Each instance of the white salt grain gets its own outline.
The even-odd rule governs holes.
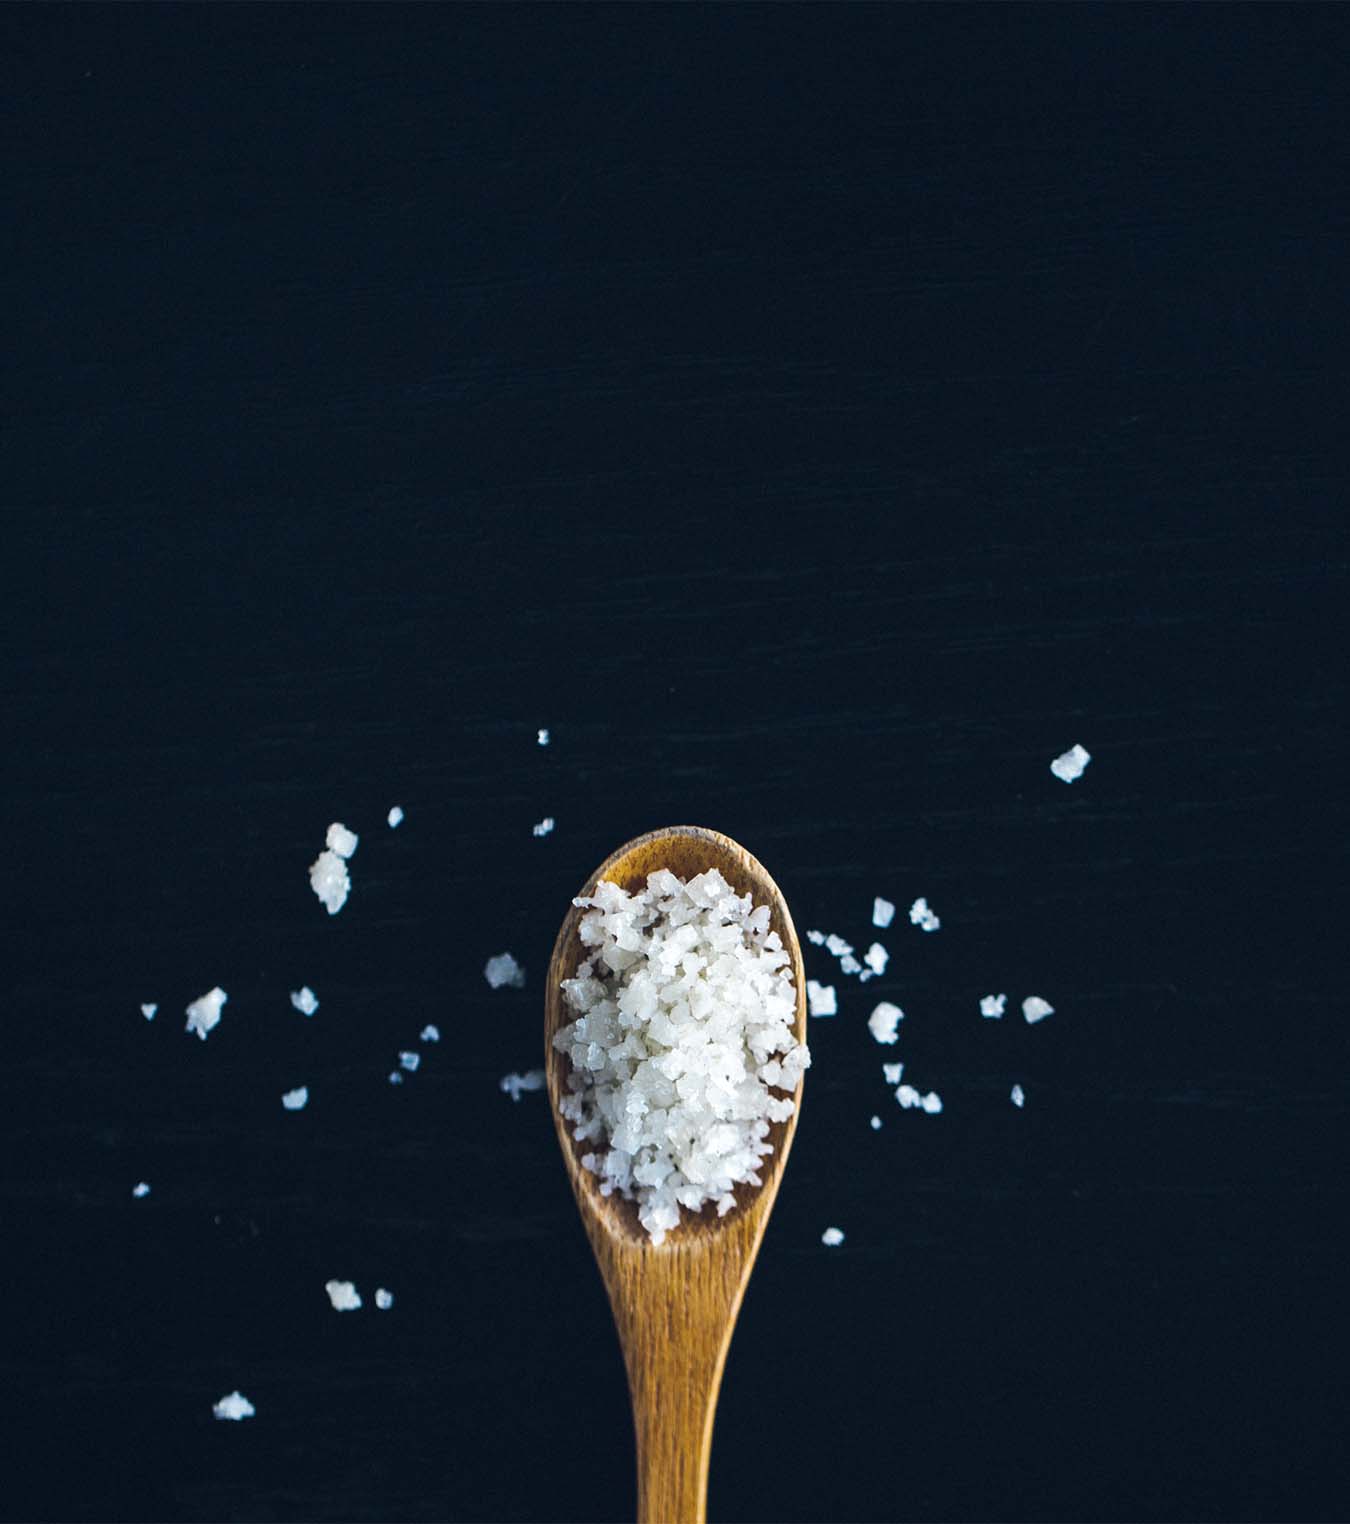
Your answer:
[[[881,928],[885,928],[891,925],[896,908],[894,903],[877,896],[874,900],[872,915],[872,925]]]
[[[898,1037],[898,1025],[904,1014],[900,1008],[892,1003],[883,1001],[875,1007],[868,1019],[868,1029],[878,1043],[887,1045],[894,1044]]]
[[[580,904],[587,910],[578,927],[587,958],[561,989],[577,1018],[553,1038],[571,1064],[559,1109],[577,1141],[598,1143],[580,1162],[599,1178],[599,1191],[636,1201],[638,1218],[656,1246],[689,1213],[714,1204],[721,1215],[735,1208],[737,1184],[762,1185],[762,1160],[773,1151],[770,1127],[794,1114],[793,1093],[811,1056],[793,1034],[797,1004],[787,950],[770,926],[771,909],[736,893],[715,869],[684,882],[667,870],[657,870],[635,895],[604,880]]]
[[[141,1199],[149,1195],[151,1190],[150,1185],[143,1181],[135,1185],[132,1190],[132,1194],[134,1198]]]
[[[428,1043],[435,1043],[440,1041],[440,1034],[438,1029],[435,1025],[429,1024],[424,1027],[419,1035],[419,1040]]]
[[[525,971],[510,953],[507,952],[490,958],[485,965],[484,975],[489,985],[494,989],[503,987],[522,988],[525,984]]]
[[[1049,766],[1052,773],[1059,779],[1067,783],[1071,783],[1080,777],[1091,759],[1090,755],[1081,745],[1075,744],[1070,750],[1055,758]]]
[[[237,1390],[223,1397],[213,1405],[213,1415],[216,1419],[239,1421],[256,1415],[255,1406]]]
[[[854,951],[853,946],[836,934],[830,934],[825,940],[825,946],[830,953],[837,957],[841,957]]]
[[[825,934],[818,930],[808,930],[806,933],[807,940],[814,945],[824,945],[826,940]]]
[[[186,1031],[195,1032],[203,1042],[209,1033],[219,1022],[223,1005],[227,1002],[228,996],[220,987],[216,987],[186,1007]]]
[[[544,817],[542,820],[532,826],[532,834],[536,837],[545,837],[555,829],[555,821],[553,817]]]
[[[384,1288],[377,1288],[374,1295],[375,1306],[380,1310],[387,1310],[393,1305],[394,1299],[393,1295]]]
[[[142,1003],[140,1007],[141,1012],[146,1020],[152,1020],[157,1012],[158,1007],[156,1003]]]
[[[1012,1102],[1016,1107],[1021,1108],[1024,1106],[1025,1096],[1023,1089],[1019,1084],[1014,1084],[1010,1093],[1010,1098]]]
[[[358,847],[359,837],[339,822],[333,822],[329,827],[326,836],[326,847],[344,859],[350,858]]]
[[[851,953],[843,956],[840,960],[841,972],[847,975],[861,973],[863,966]]]
[[[418,1069],[421,1059],[419,1054],[414,1051],[399,1051],[398,1057],[401,1067],[408,1072],[414,1072]]]
[[[401,1085],[403,1082],[403,1073],[397,1070],[389,1073],[388,1080],[391,1085]]]
[[[295,1111],[302,1109],[306,1106],[308,1099],[308,1091],[307,1087],[302,1086],[282,1094],[281,1100],[283,1107],[288,1110]]]
[[[943,1104],[937,1093],[929,1091],[923,1098],[921,1104],[924,1111],[930,1114],[940,1113],[943,1109]]]
[[[876,975],[884,974],[889,958],[889,952],[878,943],[873,942],[869,947],[863,959],[869,970]]]
[[[1007,995],[1001,993],[996,995],[991,994],[980,998],[980,1010],[983,1017],[997,1019],[1001,1018],[1004,1014]]]
[[[540,746],[547,746],[550,742],[550,731],[546,728],[537,730],[537,744]]]
[[[351,884],[350,876],[346,863],[335,851],[324,849],[310,866],[309,875],[312,889],[331,915],[335,915],[343,908],[349,895]]]
[[[870,1125],[873,1130],[879,1130],[882,1126],[882,1122],[880,1117],[874,1114],[870,1119]]]
[[[910,908],[909,917],[911,923],[920,926],[926,933],[939,929],[941,923],[939,918],[928,905],[926,898],[921,897],[916,899]]]
[[[887,1063],[882,1065],[884,1080],[890,1085],[898,1085],[902,1077],[904,1065],[901,1061],[896,1063]]]
[[[290,1001],[294,1008],[306,1016],[312,1015],[319,1007],[319,1002],[312,989],[304,985],[299,991],[290,992]]]
[[[921,1105],[921,1097],[918,1091],[908,1084],[901,1084],[895,1093],[895,1097],[901,1108],[908,1109]]]
[[[834,986],[824,986],[812,980],[807,980],[808,1007],[809,1015],[813,1017],[829,1017],[837,1014],[837,998]]]
[[[387,817],[387,824],[391,829],[397,827],[401,824],[405,817],[403,809],[399,806],[395,805],[389,811]]]
[[[503,1076],[499,1082],[499,1089],[505,1093],[509,1093],[513,1102],[518,1102],[522,1093],[541,1090],[545,1083],[545,1070],[537,1069],[521,1073],[513,1073]]]
[[[835,1247],[843,1243],[845,1236],[843,1232],[835,1227],[828,1227],[822,1235],[821,1242],[827,1247]]]
[[[325,1284],[325,1288],[334,1309],[339,1311],[358,1310],[364,1304],[354,1284],[349,1281],[328,1280]]]
[[[1054,1011],[1054,1007],[1041,997],[1032,995],[1022,1001],[1022,1011],[1025,1019],[1028,1024],[1039,1022]]]

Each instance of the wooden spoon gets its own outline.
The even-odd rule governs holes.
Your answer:
[[[628,1374],[636,1434],[639,1524],[704,1524],[713,1420],[719,1386],[736,1317],[771,1211],[796,1126],[802,1087],[797,1084],[794,1115],[770,1129],[773,1152],[761,1161],[762,1186],[737,1186],[737,1205],[722,1218],[711,1205],[696,1216],[682,1209],[681,1222],[657,1248],[638,1222],[635,1203],[600,1195],[597,1177],[580,1165],[580,1155],[596,1144],[578,1144],[557,1108],[570,1062],[552,1046],[555,1032],[575,1017],[562,1000],[560,981],[573,976],[583,956],[577,928],[583,911],[573,905],[562,923],[550,961],[546,990],[545,1034],[548,1093],[564,1161],[612,1306]],[[588,897],[602,878],[631,892],[644,887],[649,873],[664,867],[685,880],[715,866],[738,894],[751,893],[753,904],[770,906],[771,923],[788,953],[797,996],[794,1032],[800,1042],[806,1037],[805,979],[800,948],[786,902],[772,878],[750,853],[726,836],[707,828],[680,826],[647,833],[625,844],[603,862],[579,893]]]

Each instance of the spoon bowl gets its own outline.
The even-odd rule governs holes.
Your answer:
[[[600,1193],[598,1178],[580,1164],[581,1155],[596,1145],[577,1143],[559,1110],[569,1062],[553,1045],[554,1034],[573,1018],[562,998],[561,981],[573,977],[585,952],[577,933],[583,910],[573,905],[562,923],[549,965],[545,998],[546,1087],[567,1173],[611,1303],[628,1374],[637,1442],[639,1524],[704,1524],[714,1408],[734,1324],[780,1182],[800,1111],[802,1082],[796,1086],[793,1115],[769,1130],[773,1151],[760,1161],[761,1186],[737,1185],[735,1207],[720,1218],[711,1204],[696,1215],[682,1209],[680,1222],[657,1247],[639,1223],[635,1203]],[[578,897],[590,896],[599,880],[613,881],[631,893],[644,887],[649,874],[663,867],[684,880],[715,867],[739,896],[749,892],[754,905],[769,905],[771,927],[781,938],[796,991],[794,1037],[806,1041],[805,979],[800,947],[787,905],[774,880],[754,857],[726,835],[702,827],[677,826],[647,833],[618,848],[590,877]]]

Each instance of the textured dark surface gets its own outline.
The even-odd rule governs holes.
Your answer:
[[[1346,1019],[1340,898],[1347,824],[1340,739],[1346,596],[1345,8],[10,8],[0,14],[4,165],[3,912],[1,1511],[15,1520],[616,1520],[633,1506],[620,1358],[540,1095],[510,1104],[496,1078],[539,1062],[540,976],[568,897],[608,851],[644,828],[691,820],[740,839],[778,879],[798,920],[866,944],[872,895],[930,898],[942,931],[891,930],[891,970],[816,1023],[802,1124],[730,1357],[714,1449],[709,1516],[727,1520],[1344,1519]],[[350,905],[330,920],[304,878],[330,819],[361,831]],[[397,1293],[390,1313],[334,1314],[322,1288],[333,1275]],[[887,1058],[946,1101],[939,1118],[899,1112],[879,1073]],[[207,1044],[183,1035],[183,1005],[218,981],[231,999]],[[1047,1022],[982,1021],[980,994],[1049,997]],[[398,1090],[384,1076],[428,1019],[447,1039]],[[488,990],[482,962],[508,946],[532,975],[524,992]],[[886,996],[908,1012],[897,1050],[872,1043],[864,1018]],[[211,1402],[239,1386],[259,1407],[248,1424],[214,1423]],[[1077,740],[1095,759],[1071,788],[1046,765]],[[323,1001],[309,1022],[285,998],[305,981]],[[310,1107],[284,1114],[279,1093],[302,1082]]]

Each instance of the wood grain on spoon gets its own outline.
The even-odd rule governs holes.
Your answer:
[[[552,1045],[555,1032],[574,1018],[562,1000],[559,982],[574,975],[583,954],[577,927],[583,911],[573,905],[562,923],[550,962],[546,990],[545,1040],[549,1098],[564,1161],[612,1306],[628,1374],[637,1442],[639,1524],[704,1524],[714,1408],[734,1324],[779,1185],[797,1121],[803,1087],[798,1083],[793,1116],[770,1129],[773,1152],[761,1161],[762,1186],[737,1186],[737,1206],[722,1218],[711,1205],[696,1215],[682,1209],[680,1225],[657,1248],[639,1223],[634,1203],[601,1195],[596,1177],[580,1165],[580,1154],[595,1144],[578,1145],[557,1107],[570,1064]],[[805,981],[800,947],[786,902],[774,881],[754,857],[730,838],[707,828],[678,826],[645,834],[625,844],[601,865],[578,893],[589,896],[600,879],[611,880],[630,892],[645,888],[647,875],[663,867],[686,880],[715,866],[738,894],[751,893],[753,904],[770,906],[771,926],[783,940],[796,990],[795,1038],[806,1041]]]

